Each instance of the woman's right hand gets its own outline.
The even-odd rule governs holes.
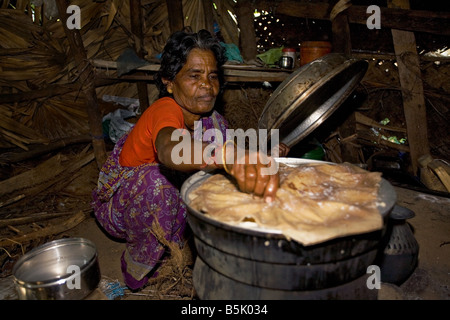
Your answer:
[[[275,196],[279,186],[279,181],[278,168],[273,158],[257,151],[239,150],[236,148],[232,148],[232,143],[225,146],[226,153],[225,164],[227,167],[226,171],[235,178],[240,190],[243,192],[250,193],[263,197],[265,201],[269,203],[275,199]]]

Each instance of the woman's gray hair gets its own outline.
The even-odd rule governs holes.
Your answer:
[[[170,96],[162,79],[166,79],[172,81],[184,65],[191,50],[197,48],[212,51],[216,59],[221,87],[223,86],[223,82],[222,65],[226,62],[225,49],[216,38],[213,37],[209,31],[202,29],[196,33],[181,31],[176,32],[171,35],[166,44],[162,53],[161,60],[161,65],[159,70],[155,76],[156,85],[159,90],[159,97]]]

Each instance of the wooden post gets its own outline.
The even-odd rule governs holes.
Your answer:
[[[339,0],[335,5],[332,10],[330,15],[330,19],[332,23],[332,38],[333,52],[343,53],[347,55],[351,55],[351,43],[350,28],[348,20],[347,11],[351,4],[349,0]]]
[[[183,11],[182,0],[166,0],[166,4],[168,12],[169,24],[170,28],[170,32],[173,33],[177,31],[181,31],[184,27],[184,20]]]
[[[57,0],[56,3],[59,11],[60,17],[66,36],[68,39],[71,51],[76,63],[79,76],[79,80],[84,94],[87,101],[87,111],[89,124],[91,133],[94,152],[99,170],[103,165],[107,158],[106,151],[105,142],[103,137],[102,118],[101,114],[99,110],[97,97],[94,83],[95,79],[94,74],[94,69],[87,59],[87,54],[82,41],[81,35],[78,29],[68,29],[67,24],[67,20],[69,17],[67,9],[70,4],[68,0]]]
[[[256,58],[257,53],[256,36],[254,24],[254,19],[252,3],[249,1],[238,0],[236,8],[236,13],[239,26],[240,30],[240,48],[242,56],[244,60],[251,60]]]
[[[402,90],[403,105],[406,122],[408,143],[410,148],[411,167],[410,171],[414,176],[418,176],[418,160],[422,155],[429,154],[429,145],[427,131],[427,124],[426,109],[419,59],[416,48],[415,36],[413,32],[392,29],[392,34],[395,53],[398,66],[400,82]],[[395,8],[409,9],[409,0],[389,0],[387,5],[391,8]]]
[[[130,10],[131,30],[135,37],[135,50],[139,58],[144,58],[145,54],[144,50],[143,17],[142,13],[141,0],[130,0]],[[140,104],[140,109],[141,113],[145,111],[149,105],[148,93],[147,86],[146,82],[139,81],[137,84],[138,95]],[[146,74],[141,71],[137,71],[136,74],[139,75]]]
[[[206,29],[207,30],[213,35],[214,35],[214,14],[213,10],[214,10],[213,6],[213,2],[210,0],[205,0],[203,1],[202,2],[205,15]]]

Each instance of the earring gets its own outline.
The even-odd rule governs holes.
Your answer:
[[[167,92],[170,94],[174,93],[173,92],[171,88],[167,88]]]

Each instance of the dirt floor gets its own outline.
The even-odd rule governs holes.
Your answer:
[[[450,300],[450,198],[426,192],[421,192],[407,188],[399,187],[394,187],[397,195],[397,204],[410,209],[414,212],[415,216],[407,221],[411,226],[419,246],[418,266],[405,282],[399,285],[384,282],[378,292],[378,300]],[[180,270],[179,274],[182,279],[169,279],[164,288],[159,284],[153,284],[138,292],[132,292],[124,286],[120,268],[119,259],[125,247],[124,243],[111,238],[102,231],[91,214],[89,217],[72,229],[64,232],[63,237],[82,237],[92,240],[97,246],[99,262],[102,277],[98,288],[89,299],[142,300],[185,300],[198,299],[193,286],[191,269],[192,265]],[[11,300],[18,299],[14,292],[12,277],[0,278],[0,300]],[[93,175],[85,174],[79,184],[83,190],[77,192],[87,193],[96,179]],[[116,291],[111,287],[115,285]]]

